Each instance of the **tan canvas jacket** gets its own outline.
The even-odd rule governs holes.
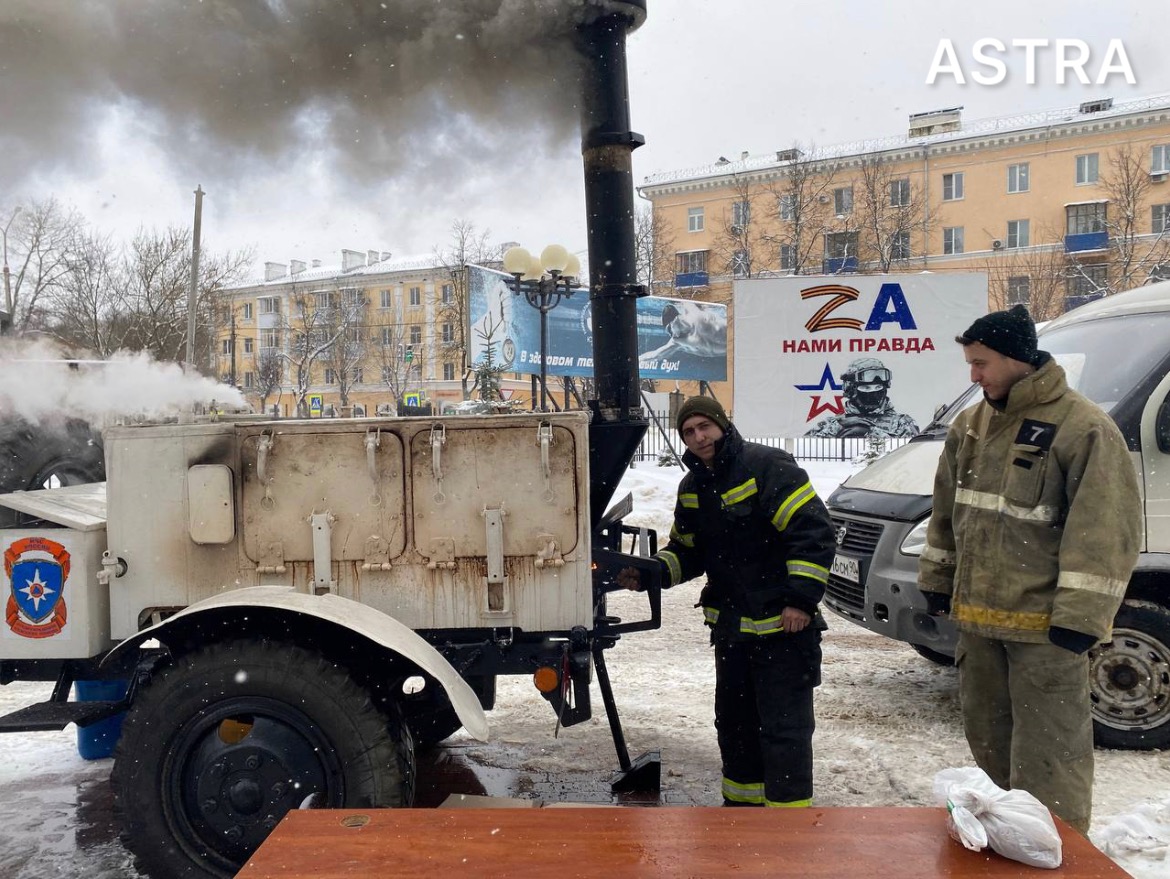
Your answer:
[[[1068,387],[1063,369],[1052,359],[1012,387],[1004,412],[982,401],[961,413],[949,430],[936,475],[927,543],[919,562],[919,583],[923,591],[951,595],[951,613],[960,629],[996,639],[1045,642],[1050,625],[1106,639],[1144,540],[1141,501],[1135,469],[1119,429],[1101,408]]]

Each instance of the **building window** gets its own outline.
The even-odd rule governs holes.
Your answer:
[[[391,383],[393,379],[393,371],[391,367],[385,365],[381,367],[381,380],[386,383]]]
[[[783,221],[791,221],[795,219],[796,212],[795,207],[795,197],[791,194],[784,194],[779,197],[779,219]]]
[[[796,250],[794,246],[789,244],[780,244],[779,257],[780,269],[783,271],[793,271],[796,267]]]
[[[1007,305],[1012,306],[1018,304],[1028,305],[1030,297],[1030,277],[1026,276],[1012,276],[1008,278],[1007,287]]]
[[[243,306],[243,318],[245,321],[249,321],[253,319],[253,303],[245,303]]]
[[[737,250],[733,253],[731,266],[733,277],[740,278],[746,277],[749,273],[750,264],[748,252],[742,249]]]
[[[893,260],[905,260],[910,259],[911,255],[910,242],[910,232],[906,230],[902,230],[895,233],[892,237],[891,241],[890,258]]]
[[[454,381],[455,377],[455,364],[453,363],[447,362],[443,364],[443,381]]]
[[[416,286],[409,288],[409,304],[413,307],[417,307],[421,305],[421,288]]]
[[[858,232],[842,232],[840,233],[826,233],[825,238],[825,256],[829,259],[841,259],[856,258],[857,252]]]
[[[904,207],[910,205],[911,196],[910,181],[908,177],[890,181],[889,188],[890,207]]]
[[[258,300],[260,314],[275,314],[279,313],[279,300],[274,297],[267,297]]]
[[[332,307],[337,304],[337,294],[332,291],[322,291],[314,294],[315,305],[317,309],[322,309]]]
[[[222,342],[222,355],[228,355],[232,353],[232,347],[230,339],[223,339]]]
[[[1159,204],[1151,206],[1152,216],[1151,231],[1156,234],[1166,233],[1170,233],[1170,204]]]
[[[853,187],[836,188],[833,192],[834,206],[834,213],[838,216],[852,214],[853,206]]]
[[[262,328],[260,331],[260,345],[261,349],[273,349],[279,347],[279,332],[277,328]]]
[[[1151,173],[1159,173],[1161,174],[1170,173],[1170,145],[1159,145],[1152,148]]]
[[[344,304],[349,307],[359,307],[365,304],[365,302],[362,289],[357,288],[345,288],[341,293]]]
[[[364,384],[364,371],[363,367],[355,367],[352,371],[352,380],[351,384]]]
[[[955,172],[957,173],[944,174],[942,179],[943,183],[943,201],[959,200],[964,198],[964,172]]]
[[[688,209],[688,232],[703,232],[705,227],[704,207],[693,207]]]
[[[392,307],[393,298],[392,295],[392,291],[388,289],[384,289],[380,291],[380,307],[383,309],[388,309]]]
[[[1083,234],[1106,231],[1106,202],[1095,203],[1070,205],[1066,208],[1067,216],[1067,235]]]
[[[1098,179],[1099,157],[1097,153],[1081,155],[1076,157],[1076,184],[1087,184],[1096,183]]]
[[[254,342],[253,338],[249,337],[245,337],[244,342],[244,353],[253,353],[254,349]]]
[[[409,332],[411,345],[416,345],[421,344],[422,338],[422,329],[420,325],[411,325]]]
[[[1020,193],[1029,191],[1029,163],[1019,163],[1008,166],[1008,182],[1007,191],[1010,193]]]
[[[964,227],[948,227],[943,229],[943,250],[944,254],[962,254],[964,251]]]
[[[325,384],[332,384],[336,383],[336,374],[334,369],[326,367],[325,372],[325,376],[324,380]]]
[[[1068,295],[1078,297],[1097,295],[1104,293],[1108,280],[1108,266],[1104,263],[1096,264],[1081,264],[1074,267],[1071,271],[1067,287]]]
[[[750,221],[750,203],[747,201],[739,201],[732,204],[732,228],[742,230]]]
[[[454,340],[454,329],[453,324],[448,322],[441,325],[441,336],[443,344],[451,344]]]
[[[707,251],[691,251],[676,254],[677,260],[677,270],[678,274],[702,273],[707,271]]]
[[[381,328],[381,346],[390,346],[393,342],[393,328],[387,326]]]
[[[451,284],[443,284],[441,288],[441,302],[445,305],[450,305],[453,301],[453,288]]]
[[[254,373],[249,371],[244,373],[244,389],[250,389],[254,387]]]
[[[1019,248],[1028,247],[1030,243],[1030,220],[1013,220],[1007,222],[1007,248]]]

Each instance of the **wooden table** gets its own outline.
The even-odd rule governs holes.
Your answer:
[[[590,808],[303,810],[291,811],[238,874],[239,879],[333,879],[337,877],[430,877],[468,879],[472,877],[629,879],[706,877],[832,877],[836,879],[937,879],[941,877],[1014,877],[1082,879],[1129,876],[1083,837],[1057,820],[1064,843],[1062,867],[1051,871],[1026,866],[990,852],[970,852],[948,837],[942,808],[867,808],[731,809],[706,807]]]

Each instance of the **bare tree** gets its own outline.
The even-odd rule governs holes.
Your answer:
[[[12,323],[12,333],[19,335],[30,329],[46,329],[55,304],[46,301],[61,291],[61,286],[72,269],[71,259],[85,231],[85,221],[75,209],[63,206],[53,198],[29,204],[15,218],[9,236],[11,302],[6,304]]]
[[[770,237],[769,244],[776,253],[780,271],[793,274],[819,273],[822,269],[824,234],[833,216],[832,193],[838,171],[836,164],[817,160],[813,147],[804,148],[796,144],[782,154],[790,159],[782,177],[769,186],[779,221],[776,233]]]
[[[638,282],[645,285],[650,292],[656,295],[671,295],[674,289],[675,273],[675,232],[672,224],[659,212],[655,212],[651,203],[638,206],[635,215],[635,258]]]
[[[988,274],[988,289],[989,307],[993,310],[1002,310],[1017,304],[1026,304],[1034,319],[1039,321],[1048,320],[1060,315],[1065,309],[1070,262],[1064,252],[1062,238],[1058,230],[1043,230],[1037,238],[1043,242],[1057,242],[1004,253],[985,260],[985,268]]]
[[[1112,293],[1127,290],[1145,283],[1155,268],[1166,264],[1170,257],[1170,238],[1164,230],[1149,236],[1142,232],[1150,215],[1148,200],[1151,184],[1146,155],[1131,144],[1125,144],[1115,151],[1109,159],[1108,168],[1100,175],[1099,184],[1108,197],[1105,219],[1110,245],[1110,265],[1105,292]]]
[[[369,352],[369,329],[367,325],[368,301],[361,289],[349,287],[325,293],[318,292],[316,306],[319,313],[319,326],[324,335],[334,340],[324,353],[322,360],[327,369],[332,372],[333,384],[337,385],[341,406],[348,406],[350,394],[354,385],[364,381],[363,367]]]
[[[406,327],[400,323],[388,322],[375,328],[375,358],[380,368],[380,378],[383,385],[387,388],[397,405],[410,387],[411,379],[416,373],[412,357],[409,362],[406,357],[408,343]]]
[[[332,321],[327,307],[318,308],[316,297],[311,293],[294,288],[289,297],[289,311],[287,315],[282,314],[282,335],[287,334],[288,344],[283,356],[288,364],[298,418],[309,417],[307,398],[313,385],[316,369],[320,363],[326,359],[331,348],[338,340],[344,326]]]
[[[105,359],[121,347],[119,343],[126,321],[122,266],[115,247],[109,237],[82,231],[76,236],[67,259],[67,270],[55,280],[51,296],[44,301],[50,311],[47,319],[53,336],[70,347],[88,350]]]
[[[753,278],[775,268],[776,261],[771,251],[774,237],[768,227],[768,210],[774,202],[766,186],[755,179],[747,176],[735,175],[731,183],[732,202],[729,209],[719,218],[720,225],[712,243],[712,252],[717,270],[737,278]]]
[[[469,399],[472,370],[469,361],[470,340],[468,336],[470,324],[470,304],[466,265],[471,264],[488,266],[499,263],[502,257],[500,245],[490,243],[490,231],[479,232],[472,221],[457,218],[452,224],[447,250],[437,251],[435,255],[439,265],[443,267],[445,279],[440,282],[440,293],[436,314],[440,325],[449,324],[452,330],[450,340],[439,342],[438,353],[443,360],[455,363],[461,378],[462,399]]]
[[[912,178],[880,154],[872,153],[861,157],[856,182],[855,204],[856,224],[859,234],[859,260],[880,272],[888,272],[895,266],[904,266],[911,258],[911,242],[915,232],[920,229],[925,242],[931,223],[931,211],[920,185],[914,184]]]
[[[278,350],[273,348],[261,348],[253,357],[254,370],[256,375],[256,382],[255,391],[258,395],[261,413],[266,412],[268,398],[279,391],[282,385],[284,369],[284,359]]]

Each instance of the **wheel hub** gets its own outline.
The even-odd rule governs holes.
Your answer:
[[[1093,695],[1092,708],[1094,719],[1113,728],[1140,730],[1156,727],[1170,718],[1170,656],[1165,655],[1161,644],[1140,631],[1128,628],[1115,628],[1111,641],[1093,651],[1090,658],[1090,672]]]

